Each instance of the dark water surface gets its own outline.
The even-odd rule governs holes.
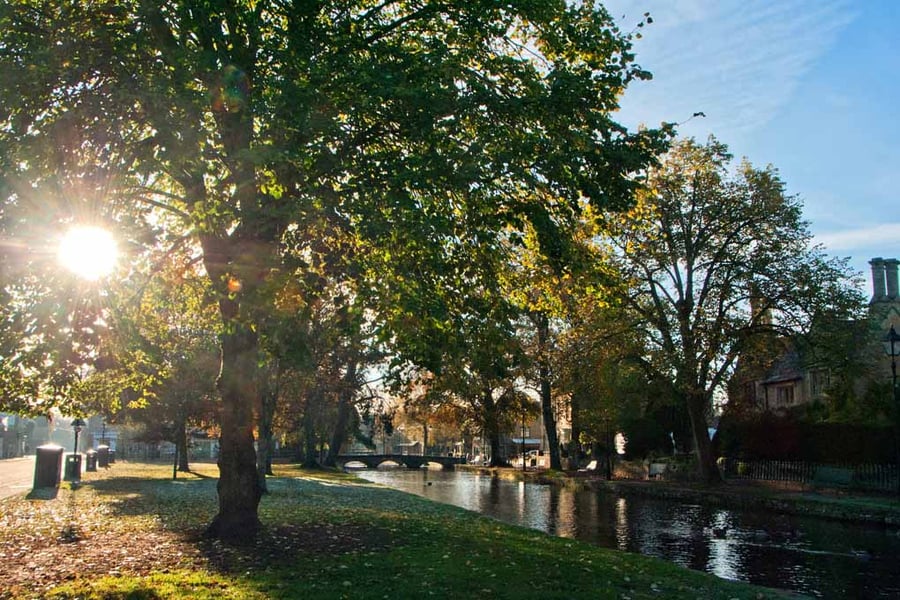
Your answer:
[[[815,597],[833,599],[900,598],[900,534],[894,529],[752,510],[703,506],[630,494],[626,496],[614,492],[578,490],[500,480],[464,471],[397,470],[360,470],[361,478],[445,503],[455,505],[511,523],[527,526],[558,536],[582,540],[606,547],[653,556],[727,579],[791,590]]]

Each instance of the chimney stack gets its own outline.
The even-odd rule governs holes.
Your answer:
[[[871,302],[878,302],[886,300],[887,294],[886,290],[885,267],[884,260],[879,257],[870,260],[869,265],[870,263],[872,269],[873,289],[874,294]]]
[[[898,265],[900,262],[895,258],[884,259],[886,278],[887,297],[891,300],[896,300],[900,294],[898,291]]]

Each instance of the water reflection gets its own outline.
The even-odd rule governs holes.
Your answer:
[[[715,508],[631,495],[627,496],[496,480],[489,476],[470,473],[402,469],[391,471],[364,471],[359,474],[366,479],[556,535],[583,540],[602,546],[664,558],[680,565],[735,580],[788,589],[821,598],[900,598],[900,572],[895,562],[900,553],[900,538],[894,530],[756,511]]]
[[[710,554],[705,570],[727,579],[738,580],[746,580],[748,576],[738,568],[742,563],[738,551],[738,545],[726,538],[729,530],[733,529],[733,524],[728,511],[718,509],[712,516],[711,530],[713,538],[710,545]]]
[[[627,511],[627,500],[623,497],[618,497],[615,502],[615,516],[617,549],[625,551],[631,546],[628,526]],[[591,497],[599,500],[599,494],[591,494]],[[598,501],[597,505],[598,513],[600,507]]]

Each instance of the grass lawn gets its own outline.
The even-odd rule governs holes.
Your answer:
[[[15,497],[0,501],[0,598],[302,598],[569,598],[743,598],[752,599],[785,597],[770,590],[729,582],[651,558],[609,550],[508,525],[456,508],[369,484],[343,473],[311,472],[282,466],[268,482],[271,493],[263,498],[259,511],[266,530],[256,539],[237,547],[201,539],[200,534],[216,511],[215,465],[199,465],[173,482],[170,466],[118,462],[107,471],[86,474],[82,485],[74,490],[65,482],[54,497]]]

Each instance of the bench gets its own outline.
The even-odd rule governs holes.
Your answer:
[[[591,460],[584,468],[578,469],[578,472],[593,472],[597,470],[598,463],[597,460]]]
[[[816,468],[813,479],[813,485],[820,487],[849,487],[853,485],[854,481],[854,470],[849,468],[820,466]]]

